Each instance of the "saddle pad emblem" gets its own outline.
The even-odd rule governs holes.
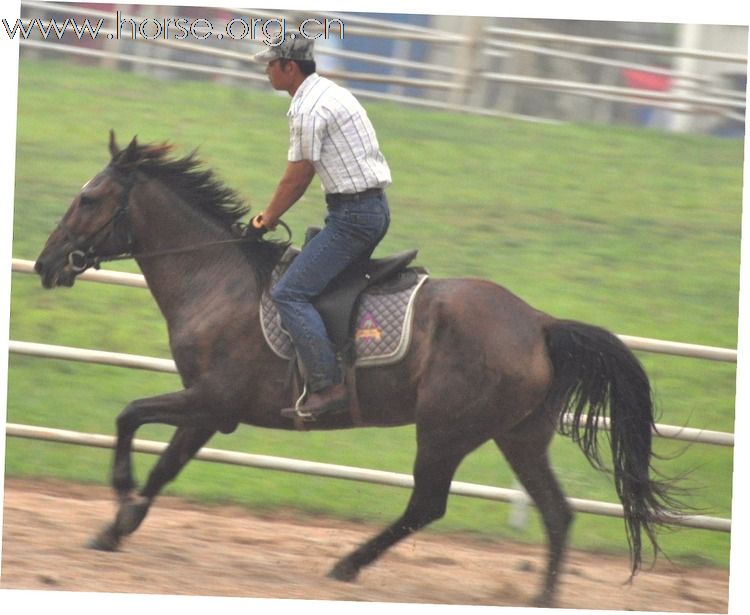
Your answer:
[[[408,351],[411,340],[414,303],[418,291],[427,279],[429,275],[419,274],[414,285],[392,293],[372,292],[365,291],[360,299],[355,321],[357,325],[355,333],[356,367],[387,365],[401,361]],[[266,290],[261,297],[260,316],[263,333],[267,343],[276,355],[287,360],[292,358],[294,350],[290,337],[282,327],[278,311],[269,294]],[[280,272],[274,271],[271,277],[271,288],[280,276]]]
[[[377,342],[382,340],[382,330],[376,318],[370,311],[364,314],[358,322],[355,334],[355,339],[358,343],[360,340],[364,342]]]

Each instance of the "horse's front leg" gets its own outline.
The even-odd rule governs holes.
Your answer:
[[[112,483],[119,502],[119,508],[114,521],[103,529],[88,545],[94,548],[105,550],[115,550],[123,537],[135,531],[145,517],[151,502],[163,485],[176,476],[179,471],[220,427],[226,427],[226,420],[206,412],[197,395],[191,388],[180,392],[134,401],[127,406],[117,419],[117,440],[113,468]],[[178,430],[149,477],[148,483],[138,497],[133,496],[135,482],[132,475],[131,454],[132,441],[138,428],[146,423],[162,423],[177,426]]]

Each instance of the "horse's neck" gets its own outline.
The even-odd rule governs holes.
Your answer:
[[[190,206],[157,182],[150,182],[143,186],[130,216],[137,261],[152,293],[166,318],[197,302],[205,302],[222,285],[231,287],[235,291],[241,291],[249,301],[259,301],[252,264],[242,254],[237,244],[210,245],[233,238],[230,232],[203,213]]]

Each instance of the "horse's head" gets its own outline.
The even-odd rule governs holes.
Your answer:
[[[41,276],[43,286],[48,289],[57,286],[72,286],[77,275],[92,266],[98,265],[98,258],[131,252],[131,242],[127,214],[131,190],[137,178],[137,145],[135,137],[128,146],[121,150],[116,146],[114,132],[110,131],[109,149],[111,156],[110,164],[82,186],[54,231],[50,235],[35,264],[35,270]]]

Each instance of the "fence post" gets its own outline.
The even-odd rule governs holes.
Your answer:
[[[516,492],[511,499],[511,508],[508,519],[508,525],[519,532],[525,530],[528,524],[530,499],[527,493],[518,481],[514,478],[512,489]]]
[[[480,89],[478,80],[479,68],[482,58],[480,53],[483,33],[483,17],[466,17],[462,33],[466,36],[465,43],[457,47],[457,54],[455,66],[464,70],[463,74],[456,75],[455,82],[459,87],[451,92],[449,98],[449,104],[466,105],[471,105],[473,95]],[[482,82],[482,87],[486,84]]]
[[[669,125],[672,130],[678,132],[688,132],[693,123],[693,118],[690,113],[690,106],[686,103],[681,103],[671,112]],[[682,49],[694,49],[698,47],[702,26],[698,24],[684,24],[679,27],[678,40],[678,47]],[[691,74],[697,72],[697,59],[688,55],[682,55],[675,58],[676,65],[675,70],[677,74]],[[676,78],[671,92],[678,95],[691,95],[690,81],[683,78]]]

